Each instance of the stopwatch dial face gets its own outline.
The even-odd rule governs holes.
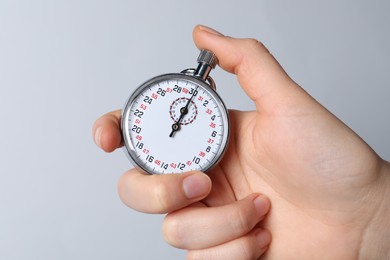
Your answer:
[[[202,82],[183,76],[176,78],[162,76],[140,87],[129,100],[123,112],[122,128],[127,152],[133,162],[147,172],[155,174],[178,173],[193,170],[205,171],[214,165],[222,155],[226,147],[228,136],[228,115],[224,105],[216,93]]]

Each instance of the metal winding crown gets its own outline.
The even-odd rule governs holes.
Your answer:
[[[200,63],[206,64],[212,68],[213,69],[215,68],[217,63],[218,63],[218,60],[214,53],[210,51],[202,49],[198,57],[197,62]]]

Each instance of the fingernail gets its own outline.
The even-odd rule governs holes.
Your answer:
[[[208,32],[215,35],[222,36],[222,34],[215,30],[209,27],[202,25],[198,25],[198,26],[200,30]]]
[[[264,230],[259,230],[256,235],[256,238],[258,242],[258,244],[260,248],[264,248],[269,245],[270,241],[271,243],[271,238],[270,233]]]
[[[96,145],[100,147],[101,147],[100,142],[102,132],[103,128],[102,126],[99,126],[96,130],[95,132],[94,139]]]
[[[268,212],[269,208],[269,199],[264,196],[260,195],[256,197],[253,202],[256,209],[259,217],[262,217]]]
[[[184,192],[186,197],[189,199],[191,199],[207,195],[210,190],[211,184],[211,182],[208,176],[204,174],[200,173],[195,173],[197,174],[192,174],[185,178],[182,183]]]

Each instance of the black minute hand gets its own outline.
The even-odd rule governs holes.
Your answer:
[[[172,125],[172,130],[169,136],[169,137],[173,137],[174,133],[179,130],[180,130],[180,123],[184,117],[188,112],[188,108],[191,102],[195,96],[196,92],[197,94],[197,88],[198,88],[197,86],[193,93],[191,97],[188,101],[185,106],[180,109],[180,116],[178,120],[178,121],[173,124]]]

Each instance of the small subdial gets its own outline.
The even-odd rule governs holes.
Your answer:
[[[180,125],[186,125],[190,124],[196,120],[198,112],[198,110],[196,105],[192,100],[190,103],[187,109],[189,111],[182,111],[184,110],[187,103],[190,99],[191,98],[186,98],[184,97],[176,99],[171,105],[169,111],[171,119],[176,123],[179,119],[182,113],[186,113],[180,122]]]

